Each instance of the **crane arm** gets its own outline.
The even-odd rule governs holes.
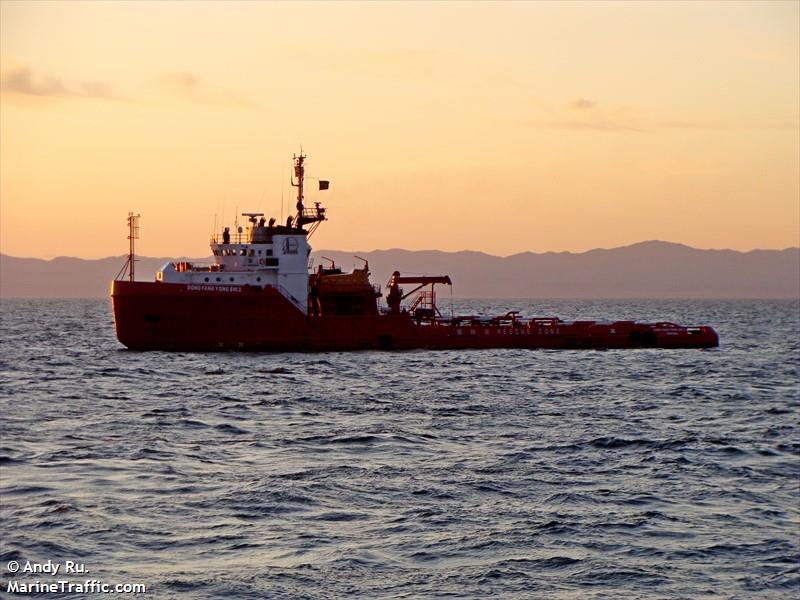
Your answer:
[[[400,312],[400,305],[402,300],[427,285],[431,285],[431,298],[433,298],[433,285],[438,284],[452,285],[450,277],[445,275],[439,276],[401,276],[399,271],[395,271],[392,276],[388,284],[387,303],[389,305],[391,312],[396,314]],[[417,285],[414,289],[404,294],[399,287],[400,284],[408,284]]]
[[[420,276],[416,277],[412,276],[394,276],[394,274],[390,283],[403,284],[417,284],[422,286],[432,284],[443,284],[452,285],[451,279],[447,276]]]

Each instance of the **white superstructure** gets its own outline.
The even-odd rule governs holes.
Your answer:
[[[307,238],[325,217],[325,209],[316,203],[314,209],[305,209],[303,203],[304,168],[303,163],[305,155],[295,156],[295,173],[299,182],[291,184],[298,188],[297,216],[288,218],[286,225],[276,225],[274,217],[267,223],[262,213],[242,213],[250,222],[245,232],[240,228],[232,234],[227,227],[221,234],[212,236],[210,244],[215,263],[205,265],[185,262],[169,262],[156,274],[156,280],[166,284],[180,284],[201,286],[209,291],[213,291],[220,286],[233,286],[274,287],[295,303],[300,310],[307,313],[308,307],[309,256],[311,251]],[[310,232],[302,228],[305,224],[311,224]],[[327,189],[329,182],[320,182],[326,185],[319,189]]]

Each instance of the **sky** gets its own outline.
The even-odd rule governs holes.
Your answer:
[[[504,256],[526,251],[581,251],[657,239],[703,248],[764,249],[800,246],[800,2],[219,2],[1,2],[0,7],[0,252],[14,256],[98,258],[127,252],[127,212],[142,214],[138,253],[150,256],[206,256],[213,227],[233,224],[237,212],[258,211],[284,219],[293,203],[289,178],[292,155],[302,147],[307,155],[307,175],[332,181],[329,191],[309,191],[306,202],[323,201],[330,217],[310,239],[314,248],[362,251],[393,248],[479,251]]]

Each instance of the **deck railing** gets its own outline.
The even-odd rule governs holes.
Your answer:
[[[228,243],[232,245],[235,244],[246,244],[250,243],[248,234],[246,231],[241,234],[237,232],[230,232],[230,239]],[[210,237],[210,242],[218,244],[224,244],[223,234],[212,234]]]

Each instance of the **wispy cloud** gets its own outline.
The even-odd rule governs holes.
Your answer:
[[[207,83],[191,72],[170,72],[160,75],[159,82],[161,89],[171,95],[181,100],[195,103],[221,107],[255,109],[260,108],[257,104],[239,93]]]
[[[765,118],[760,120],[744,119],[740,121],[661,119],[646,114],[639,110],[621,106],[607,107],[595,101],[583,97],[556,107],[552,106],[545,110],[547,118],[528,122],[536,127],[573,130],[616,132],[639,132],[671,129],[676,130],[725,130],[748,129],[798,129],[798,122],[793,119],[778,118],[774,119]]]
[[[641,119],[632,111],[625,107],[604,107],[592,100],[581,97],[562,106],[548,111],[550,116],[547,120],[535,122],[537,126],[549,128],[577,130],[615,131],[641,131],[643,127]]]
[[[19,66],[4,71],[0,77],[0,90],[4,94],[21,96],[57,99],[95,99],[134,102],[147,104],[152,103],[155,99],[146,95],[131,98],[118,94],[110,83],[99,81],[69,81],[53,75],[40,73],[28,66]],[[162,97],[165,93],[173,98],[181,101],[220,107],[253,109],[259,106],[240,94],[205,82],[191,72],[173,72],[163,74],[158,77],[159,90]]]
[[[692,121],[672,120],[662,121],[656,125],[663,128],[696,130],[711,129],[725,130],[732,129],[800,129],[800,125],[797,121],[785,120],[780,120],[750,121],[742,121],[738,123],[729,123],[717,121]]]
[[[576,110],[589,110],[594,108],[598,105],[596,103],[590,100],[583,98],[579,98],[569,104],[569,108]]]
[[[81,98],[93,98],[111,100],[120,100],[125,99],[115,93],[110,84],[102,82],[80,82],[66,83],[60,78],[49,75],[38,74],[28,66],[22,66],[7,70],[0,79],[0,88],[3,93],[54,98],[76,97]]]

